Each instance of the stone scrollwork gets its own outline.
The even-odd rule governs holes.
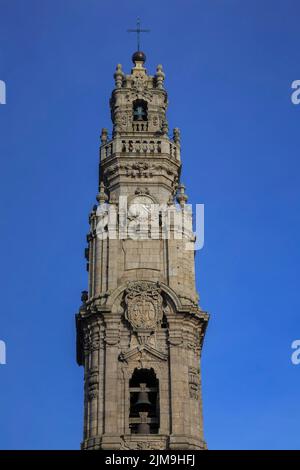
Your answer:
[[[96,331],[92,333],[91,338],[91,347],[90,345],[91,351],[97,351],[99,349],[100,341],[100,335],[98,331]]]
[[[153,102],[153,96],[150,90],[147,90],[146,86],[147,82],[143,80],[140,79],[140,76],[133,85],[132,89],[126,94],[126,99],[128,103],[132,102],[136,99],[145,99],[149,102]]]
[[[91,340],[90,335],[88,331],[86,331],[84,335],[83,343],[83,347],[84,355],[87,356],[89,354],[91,346]]]
[[[189,390],[190,398],[192,398],[196,400],[199,400],[200,396],[200,372],[198,368],[193,367],[189,367]]]
[[[88,378],[88,399],[91,400],[97,398],[98,394],[99,376],[99,372],[97,367],[95,367],[90,370]]]
[[[141,441],[135,440],[128,440],[124,440],[123,439],[120,447],[120,450],[163,450],[167,448],[165,440],[139,440]]]
[[[147,84],[147,77],[145,74],[141,73],[142,74],[137,74],[133,79],[133,90],[138,93],[140,92],[144,92],[145,89]]]
[[[147,441],[142,442],[137,442],[136,445],[136,449],[139,450],[162,450],[166,448],[166,446],[164,442],[154,441],[153,442],[149,441]]]
[[[155,330],[157,326],[161,321],[163,315],[161,290],[158,284],[144,281],[134,282],[128,284],[125,295],[125,301],[126,307],[125,316],[135,331],[140,331],[151,332]]]

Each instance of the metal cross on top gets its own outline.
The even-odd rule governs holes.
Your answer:
[[[135,29],[128,29],[127,32],[132,32],[137,33],[137,50],[140,51],[140,33],[149,32],[151,31],[148,29],[141,29],[141,27],[140,18],[137,18],[137,28]]]

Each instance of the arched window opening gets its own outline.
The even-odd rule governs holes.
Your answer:
[[[133,120],[136,121],[147,121],[148,117],[147,118],[148,113],[148,109],[147,102],[143,100],[135,100],[133,103]]]
[[[129,382],[130,398],[130,406],[129,425],[132,434],[157,434],[159,430],[159,382],[155,374],[153,369],[135,369],[135,370]]]

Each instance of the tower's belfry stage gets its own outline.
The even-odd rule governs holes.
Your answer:
[[[84,430],[83,449],[204,449],[200,371],[200,357],[208,316],[198,305],[198,297],[195,286],[193,243],[195,238],[190,228],[188,215],[184,216],[187,198],[180,180],[180,129],[174,129],[172,139],[168,134],[166,111],[168,102],[162,66],[158,65],[155,76],[147,75],[144,52],[138,51],[133,56],[134,65],[130,74],[125,74],[119,64],[114,75],[115,85],[110,101],[113,129],[111,138],[105,128],[101,135],[99,192],[97,197],[98,205],[94,207],[90,215],[90,228],[86,253],[89,275],[88,291],[83,291],[81,307],[77,316],[77,362],[84,367]],[[178,224],[178,215],[188,221],[186,229]]]

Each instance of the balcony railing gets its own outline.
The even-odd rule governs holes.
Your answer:
[[[144,153],[142,154],[148,153],[153,154],[157,153],[161,153],[162,149],[161,146],[161,142],[160,140],[156,141],[152,140],[149,141],[145,140],[122,140],[122,145],[121,152],[124,153]]]
[[[167,139],[158,140],[154,139],[120,139],[122,140],[116,139],[118,140],[111,140],[101,147],[101,160],[103,160],[110,157],[114,154],[133,154],[137,156],[140,155],[161,155],[159,154],[168,155],[172,159],[176,160],[180,160],[180,151],[177,145],[171,142]]]
[[[141,121],[137,122],[133,122],[132,124],[133,130],[135,132],[140,132],[147,131],[148,129],[148,122],[146,121]]]

